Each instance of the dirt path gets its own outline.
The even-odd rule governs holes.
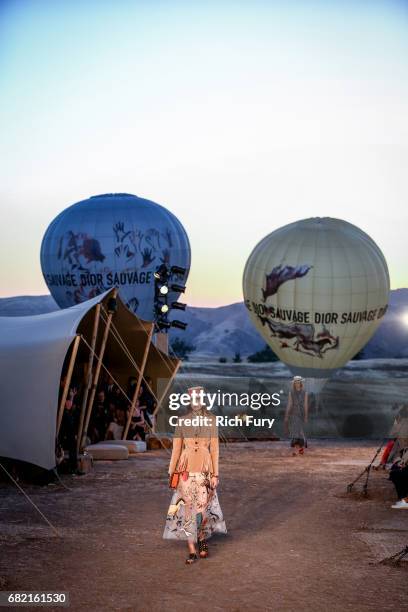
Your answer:
[[[408,512],[390,510],[395,492],[383,473],[373,473],[369,499],[345,494],[345,486],[371,458],[375,449],[373,445],[315,443],[306,457],[291,458],[284,443],[231,444],[222,449],[220,499],[229,531],[228,536],[213,538],[210,549],[211,557],[189,568],[184,565],[185,551],[182,543],[161,540],[169,496],[166,481],[167,455],[159,451],[141,456],[124,463],[98,463],[93,473],[83,478],[68,478],[64,481],[72,490],[68,491],[59,486],[27,489],[34,500],[60,530],[62,539],[55,538],[17,492],[8,487],[0,488],[0,576],[6,590],[65,590],[70,592],[71,609],[93,611],[116,610],[180,612],[188,607],[196,611],[285,611],[406,610],[408,599],[408,569],[379,565],[377,561],[403,547],[408,541]]]

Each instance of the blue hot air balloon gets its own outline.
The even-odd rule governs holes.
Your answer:
[[[62,309],[87,300],[112,287],[118,287],[122,298],[130,309],[143,319],[154,320],[154,272],[160,265],[175,266],[187,269],[184,277],[174,278],[175,284],[184,285],[190,265],[190,246],[187,234],[179,220],[168,210],[155,202],[129,194],[106,194],[92,197],[74,204],[63,211],[51,222],[44,235],[41,247],[41,265],[45,281],[54,299]],[[178,300],[179,292],[169,291],[169,302]]]

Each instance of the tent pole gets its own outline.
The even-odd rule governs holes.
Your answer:
[[[177,373],[177,372],[181,365],[181,360],[179,360],[175,367],[175,368],[161,396],[153,413],[153,417],[155,417],[158,412],[167,393]],[[153,432],[155,428],[153,421]]]
[[[75,363],[79,345],[80,339],[80,335],[76,335],[73,345],[69,364],[63,391],[59,406],[57,421],[57,435],[58,437],[63,416],[64,409],[72,377],[73,370]]]
[[[92,408],[98,383],[107,341],[114,313],[110,312],[107,318],[100,351],[94,375],[85,418],[84,426],[79,439],[79,448],[82,449],[84,440],[87,434]],[[116,288],[112,294],[112,298],[116,298],[118,291]]]
[[[154,329],[154,325],[152,325],[147,337],[147,340],[139,372],[139,375],[135,390],[133,395],[132,402],[130,407],[126,425],[122,437],[123,440],[126,440],[129,430],[134,408],[136,404],[138,398],[141,385],[143,378],[148,355],[152,339]]]
[[[81,405],[80,419],[78,427],[77,440],[77,453],[79,453],[84,423],[85,413],[89,391],[91,387],[92,379],[92,370],[94,358],[97,336],[99,324],[101,305],[99,302],[95,307],[95,312],[93,328],[90,353],[88,361],[87,381]]]

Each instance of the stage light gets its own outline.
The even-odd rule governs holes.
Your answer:
[[[186,288],[185,286],[174,284],[171,285],[171,290],[178,293],[184,293]]]
[[[182,330],[185,330],[187,326],[187,323],[178,320],[174,320],[171,322],[171,326]]]
[[[156,270],[154,273],[154,277],[158,280],[162,280],[163,281],[167,280],[169,276],[169,272],[168,268],[165,264],[161,264]]]
[[[168,321],[168,314],[172,309],[185,311],[187,305],[177,301],[177,297],[174,302],[170,302],[168,295],[170,291],[176,294],[184,293],[186,289],[184,285],[171,283],[172,275],[181,276],[187,274],[187,269],[180,266],[171,266],[171,268],[164,263],[157,267],[154,273],[155,294],[154,301],[154,308],[156,323],[156,329],[159,331],[168,332],[169,328],[174,327],[184,331],[188,325],[184,322],[176,320],[172,322]]]
[[[160,330],[163,329],[168,329],[170,328],[172,324],[168,321],[164,319],[158,319],[157,322],[157,326]]]
[[[175,265],[170,268],[171,274],[181,275],[185,275],[187,271],[186,269],[176,265]]]
[[[408,327],[408,311],[407,311],[403,313],[401,318],[403,323],[404,323],[404,325]]]

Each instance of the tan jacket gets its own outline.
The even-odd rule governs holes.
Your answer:
[[[404,449],[403,450],[403,451],[400,462],[406,466],[408,466],[408,447]]]
[[[192,472],[207,472],[218,476],[219,449],[218,431],[215,419],[207,410],[205,415],[211,423],[207,426],[195,427],[186,425],[181,422],[175,429],[173,441],[172,453],[169,468],[169,474],[185,471]]]

